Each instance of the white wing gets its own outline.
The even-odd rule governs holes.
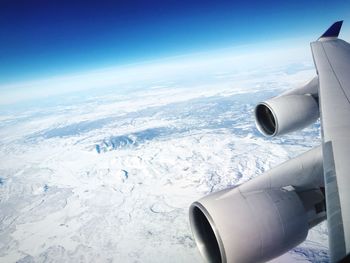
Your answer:
[[[316,41],[311,43],[312,52],[319,79],[319,101],[321,116],[323,143],[324,170],[326,194],[327,216],[330,244],[330,254],[332,263],[347,259],[350,252],[350,142],[350,44],[337,38],[342,24],[342,20],[334,24]]]

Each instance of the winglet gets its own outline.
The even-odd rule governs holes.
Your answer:
[[[343,21],[338,21],[336,22],[329,27],[319,39],[324,38],[330,37],[334,37],[337,38],[341,29]]]

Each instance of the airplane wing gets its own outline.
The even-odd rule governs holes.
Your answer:
[[[326,219],[328,222],[330,262],[350,262],[350,44],[337,38],[343,22],[335,22],[317,41],[311,43],[311,47],[317,74],[313,79],[304,85],[290,90],[256,105],[254,112],[256,124],[259,131],[268,137],[279,136],[302,129],[321,118],[322,145],[285,162],[235,188],[228,188],[208,195],[193,203],[190,208],[190,222],[193,235],[202,256],[208,262],[265,262],[285,253],[305,240],[310,229]]]
[[[323,143],[322,147],[323,151],[323,159],[326,194],[327,215],[331,261],[336,262],[350,258],[350,158],[350,54],[350,44],[337,38],[343,21],[335,22],[317,41],[311,43],[312,52],[319,79],[319,101]]]

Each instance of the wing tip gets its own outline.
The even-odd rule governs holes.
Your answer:
[[[323,38],[332,37],[338,37],[339,34],[343,23],[343,19],[332,24],[323,34],[319,39]]]

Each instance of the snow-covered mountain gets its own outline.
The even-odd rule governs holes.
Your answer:
[[[150,77],[94,89],[53,96],[32,102],[1,106],[0,114],[0,262],[200,262],[200,257],[190,231],[188,217],[188,209],[191,203],[208,193],[244,182],[320,143],[319,123],[302,131],[269,140],[259,134],[254,125],[253,114],[254,105],[259,101],[275,95],[292,86],[306,81],[315,74],[310,63],[299,64],[289,61],[285,64],[238,71],[228,62],[220,69],[207,68],[208,75],[203,78],[203,68],[186,68],[174,75],[154,74]],[[273,262],[292,262],[296,261],[328,262],[327,226],[323,223],[310,231],[307,241]]]

